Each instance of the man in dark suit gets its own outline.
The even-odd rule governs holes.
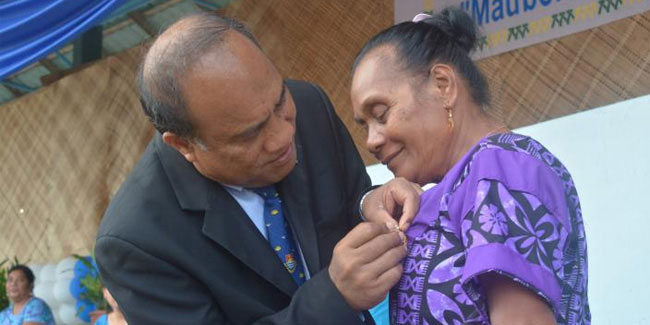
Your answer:
[[[108,207],[99,230],[95,253],[103,280],[116,299],[130,324],[238,324],[261,323],[288,324],[343,324],[372,323],[372,319],[363,311],[380,302],[402,273],[401,261],[406,254],[399,233],[380,223],[358,223],[358,197],[370,184],[365,168],[347,132],[322,90],[307,82],[285,81],[240,23],[209,14],[186,17],[172,26],[157,39],[148,52],[139,73],[139,87],[145,112],[158,131],[143,156]],[[283,260],[279,245],[272,248],[266,213],[284,216],[288,231],[282,238],[293,237],[295,249]],[[266,198],[256,194],[259,188],[277,189],[282,207],[268,212]]]

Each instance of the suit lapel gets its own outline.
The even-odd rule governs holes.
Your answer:
[[[313,275],[321,269],[317,240],[317,236],[309,203],[309,195],[310,191],[307,179],[304,170],[304,163],[301,164],[302,158],[302,152],[298,137],[296,137],[296,144],[298,163],[292,171],[279,185],[280,193],[284,203],[285,211],[285,216],[296,236],[311,275]]]
[[[236,201],[219,185],[215,184],[213,192],[210,196],[210,203],[205,213],[203,229],[202,230],[205,235],[223,247],[252,270],[290,296],[296,291],[297,286],[277,256],[272,250],[268,243]]]
[[[248,267],[286,294],[290,296],[297,290],[297,286],[265,239],[233,197],[220,185],[204,177],[174,149],[163,143],[159,134],[155,134],[154,143],[166,173],[178,200],[179,204],[184,210],[205,211],[202,231],[204,235],[223,247]]]

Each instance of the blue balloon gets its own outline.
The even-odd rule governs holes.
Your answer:
[[[97,307],[93,304],[87,301],[83,300],[78,300],[76,304],[76,309],[78,313],[78,317],[84,321],[84,322],[89,323],[90,321],[90,317],[89,313],[97,309]]]
[[[81,278],[75,276],[72,280],[71,280],[69,289],[71,294],[76,300],[80,300],[81,298],[81,294],[86,292],[87,290],[86,288],[81,285]]]
[[[86,293],[87,289],[81,285],[81,280],[87,276],[98,277],[99,273],[95,261],[90,256],[82,257],[94,267],[90,269],[86,264],[81,261],[76,261],[74,268],[74,276],[70,283],[70,287],[69,287],[71,295],[77,300],[76,306],[78,317],[86,322],[90,322],[90,317],[89,313],[97,309],[97,306],[88,299],[82,299],[82,294]]]
[[[90,274],[93,276],[97,276],[98,274],[96,265],[93,259],[89,256],[85,256],[84,259],[92,264],[94,268],[92,269],[88,268],[85,263],[81,261],[77,261],[75,264],[74,271],[75,277],[83,278],[85,275]]]

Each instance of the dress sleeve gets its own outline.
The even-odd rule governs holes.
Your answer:
[[[522,191],[511,190],[501,181],[489,179],[481,179],[477,184],[474,207],[462,220],[461,228],[463,244],[466,248],[466,263],[462,278],[463,287],[470,297],[479,297],[483,294],[477,276],[489,272],[495,272],[508,277],[532,290],[546,300],[556,312],[559,305],[561,293],[563,254],[567,240],[568,233],[564,226],[535,195]]]
[[[9,316],[11,305],[3,310],[0,310],[0,324],[5,324],[5,322],[8,322],[9,318]]]
[[[24,308],[23,315],[24,315],[23,322],[33,322],[47,324],[51,323],[53,319],[53,315],[48,305],[43,301],[39,299],[31,299]]]

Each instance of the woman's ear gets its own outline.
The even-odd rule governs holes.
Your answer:
[[[458,82],[455,71],[451,66],[444,64],[436,64],[431,67],[429,72],[430,80],[432,84],[434,92],[441,100],[445,108],[452,108],[456,105],[458,93]]]

